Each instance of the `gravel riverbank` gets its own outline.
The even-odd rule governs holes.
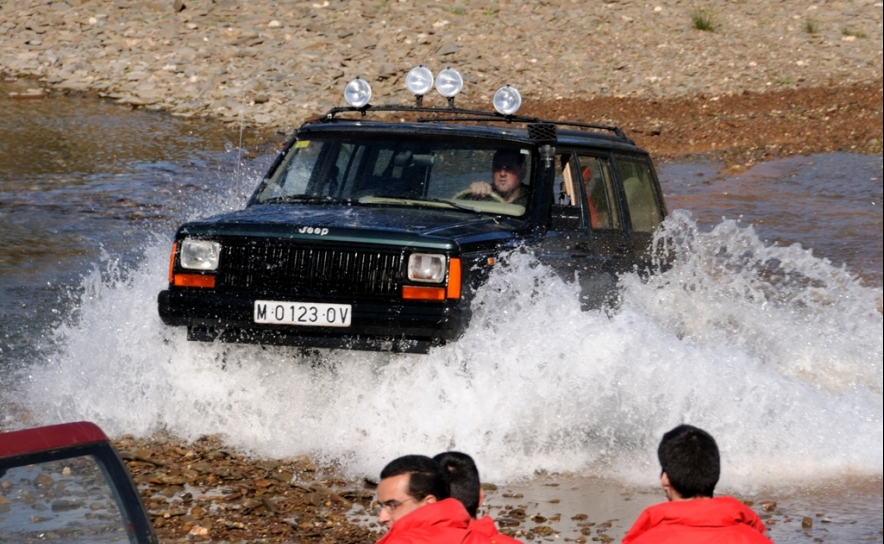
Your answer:
[[[56,91],[94,93],[133,106],[167,111],[182,117],[205,117],[288,133],[306,118],[341,104],[344,84],[359,75],[374,86],[374,103],[410,100],[402,80],[410,68],[423,62],[435,72],[448,65],[460,69],[467,82],[458,104],[485,106],[496,88],[508,83],[519,87],[529,112],[540,115],[566,102],[569,116],[595,120],[589,101],[627,99],[652,105],[653,113],[666,113],[661,101],[710,101],[745,96],[803,95],[810,90],[872,88],[880,95],[882,76],[882,2],[871,0],[789,2],[768,0],[697,3],[680,0],[659,0],[650,4],[620,1],[606,3],[569,0],[511,1],[327,0],[20,0],[0,3],[0,71],[8,77],[38,77],[35,94]],[[880,123],[881,99],[877,100],[877,135],[841,146],[880,151]],[[820,118],[837,116],[849,100],[846,96],[826,105]],[[651,133],[662,124],[649,115]],[[434,95],[426,104],[442,104]]]

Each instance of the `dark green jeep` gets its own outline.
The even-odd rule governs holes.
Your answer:
[[[408,87],[418,98],[415,106],[370,106],[370,87],[362,80],[353,80],[345,91],[350,107],[337,108],[299,128],[277,158],[243,210],[183,224],[176,233],[170,263],[169,288],[159,293],[159,313],[166,325],[187,326],[190,340],[287,344],[301,346],[425,353],[433,346],[458,339],[470,322],[470,302],[493,268],[511,249],[526,248],[568,280],[579,280],[586,308],[615,303],[617,275],[628,270],[651,271],[650,241],[667,212],[651,159],[616,127],[515,116],[521,98],[513,87],[503,86],[494,97],[496,113],[455,108],[452,100],[462,82],[454,69],[443,70],[436,79],[436,89],[449,99],[446,107],[423,107],[421,98],[432,85],[433,75],[417,68],[407,78]]]

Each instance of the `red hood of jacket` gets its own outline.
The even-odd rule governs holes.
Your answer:
[[[638,518],[623,540],[623,544],[634,542],[653,542],[657,539],[635,540],[653,531],[659,540],[671,533],[677,533],[683,536],[682,542],[686,544],[694,541],[688,536],[693,530],[706,532],[710,530],[732,528],[736,530],[752,528],[759,538],[752,540],[759,542],[770,542],[767,538],[762,536],[766,530],[764,523],[754,511],[732,497],[718,497],[718,498],[686,500],[663,503],[647,508]]]
[[[378,540],[377,544],[484,544],[489,543],[487,537],[469,529],[471,519],[465,508],[458,500],[449,498],[441,501],[425,505],[409,513],[396,521],[385,536]]]

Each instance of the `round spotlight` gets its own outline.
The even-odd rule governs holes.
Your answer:
[[[372,92],[369,83],[359,77],[349,82],[345,88],[344,94],[346,102],[355,108],[361,108],[368,104],[371,98]]]
[[[460,73],[456,70],[452,68],[446,68],[439,72],[436,78],[436,90],[446,98],[453,98],[463,89],[463,79]]]
[[[498,89],[493,96],[493,104],[496,111],[504,115],[512,115],[520,108],[522,100],[520,93],[516,88],[507,85]]]
[[[434,78],[432,72],[422,64],[411,69],[406,76],[406,86],[409,91],[415,95],[423,96],[433,88]]]

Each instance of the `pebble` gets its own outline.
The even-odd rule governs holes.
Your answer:
[[[9,77],[34,77],[51,90],[94,93],[128,105],[166,111],[185,118],[205,117],[287,132],[311,116],[341,104],[345,82],[358,76],[371,82],[376,103],[410,101],[403,79],[409,68],[423,63],[435,72],[449,66],[457,68],[467,81],[458,105],[484,105],[498,87],[508,83],[518,87],[525,99],[537,102],[598,97],[666,98],[699,95],[728,95],[795,87],[820,87],[882,80],[882,3],[874,0],[794,2],[755,0],[715,3],[708,11],[714,23],[712,32],[694,29],[691,16],[695,3],[684,0],[594,3],[577,0],[476,0],[463,4],[404,0],[371,1],[183,0],[149,2],[130,0],[20,0],[0,3],[0,72]],[[440,99],[427,97],[425,105],[445,105]]]

